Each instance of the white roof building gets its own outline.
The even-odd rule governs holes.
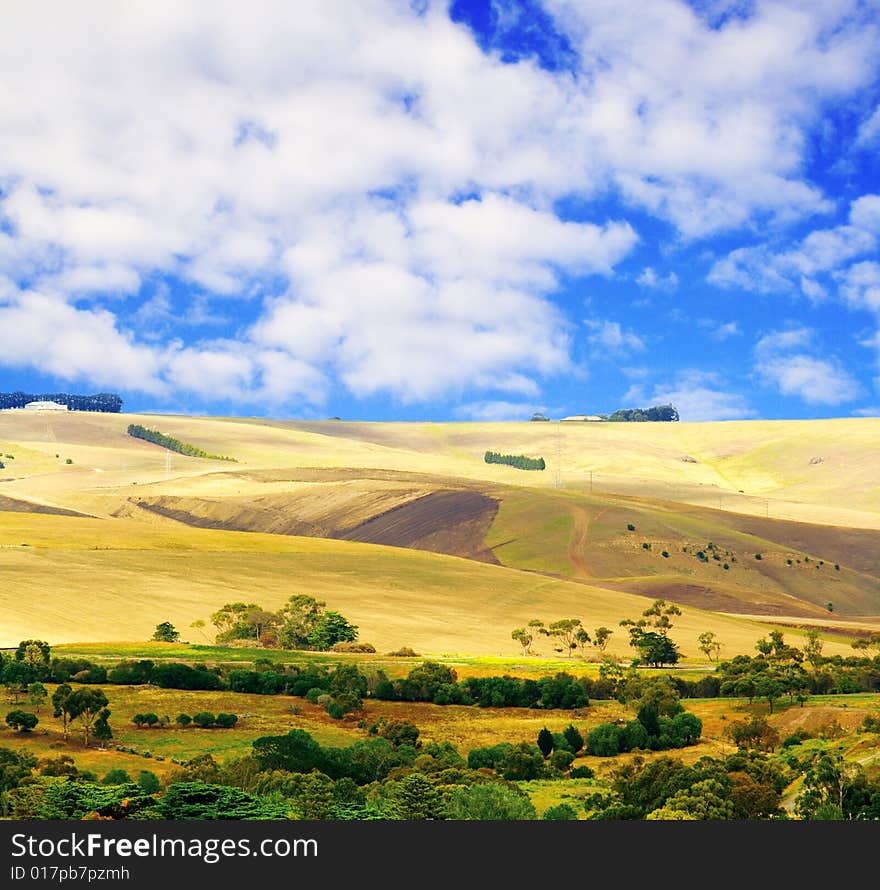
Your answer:
[[[26,404],[24,407],[25,410],[41,410],[64,411],[68,411],[68,406],[66,405],[51,401],[35,401]]]
[[[569,422],[598,422],[604,419],[598,415],[574,415],[562,418],[562,421]]]

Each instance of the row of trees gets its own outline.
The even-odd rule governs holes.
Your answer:
[[[62,393],[33,394],[16,391],[11,393],[0,393],[0,409],[22,408],[29,403],[37,401],[50,401],[66,405],[69,410],[114,413],[120,413],[123,401],[119,395],[112,393],[100,393],[92,395],[81,395]]]
[[[523,455],[507,455],[491,451],[485,451],[484,461],[489,464],[502,464],[523,470],[534,470],[541,471],[545,469],[545,462],[543,457],[533,458]]]
[[[152,429],[147,428],[139,424],[129,424],[127,431],[130,436],[147,441],[183,455],[207,459],[236,462],[234,458],[209,453],[198,447]]]
[[[211,712],[202,711],[191,716],[185,713],[178,714],[174,721],[180,729],[193,725],[202,728],[232,728],[237,724],[239,717],[234,714],[222,712],[215,714]],[[138,728],[168,728],[172,722],[168,716],[160,717],[153,712],[134,714],[132,721]]]
[[[527,626],[514,629],[510,636],[521,645],[523,657],[531,653],[531,646],[537,635],[543,635],[555,641],[554,649],[558,652],[565,652],[570,657],[574,651],[579,649],[583,656],[587,645],[593,644],[600,652],[604,652],[613,631],[604,626],[596,628],[592,636],[584,627],[581,619],[570,618],[556,620],[547,625],[540,619],[532,619]]]

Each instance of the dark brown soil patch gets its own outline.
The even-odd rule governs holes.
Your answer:
[[[191,526],[203,528],[337,539],[423,550],[499,564],[497,558],[483,543],[498,510],[499,502],[477,491],[466,490],[442,490],[409,499],[406,492],[391,495],[398,503],[388,508],[388,498],[379,493],[376,498],[374,515],[353,526],[344,504],[329,510],[316,521],[311,521],[303,515],[306,505],[288,494],[248,498],[180,498],[168,496],[132,501],[139,508]]]
[[[475,491],[436,491],[374,517],[347,531],[334,534],[334,538],[423,550],[459,556],[500,565],[493,552],[485,546],[484,539],[498,511],[499,501]]]
[[[79,512],[63,508],[39,504],[0,495],[0,511],[5,512],[32,513],[81,517],[85,517],[88,515]]]
[[[756,615],[779,616],[814,617],[826,614],[824,609],[788,595],[770,592],[750,593],[741,597],[709,585],[683,582],[643,583],[638,581],[628,582],[594,581],[602,586],[654,598],[661,598],[683,605],[687,605],[705,610],[733,614],[747,613]]]

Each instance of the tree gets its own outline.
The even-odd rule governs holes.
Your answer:
[[[147,794],[154,794],[161,790],[161,785],[157,776],[152,771],[144,770],[139,773],[137,784],[142,793]]]
[[[159,723],[159,719],[158,715],[152,712],[146,713],[138,713],[133,716],[132,721],[138,728],[145,726],[151,728]]]
[[[700,649],[711,662],[717,660],[721,649],[721,645],[717,640],[714,633],[710,631],[705,631],[699,635],[698,640]]]
[[[658,668],[665,664],[675,664],[679,661],[680,653],[676,645],[664,634],[651,631],[646,631],[634,626],[630,631],[631,640],[630,645],[637,649],[639,653],[640,660]]]
[[[255,630],[253,625],[248,622],[249,614],[262,611],[261,607],[254,603],[247,604],[242,602],[228,603],[210,616],[211,621],[218,630],[217,641],[222,642],[238,639],[255,639]]]
[[[390,802],[390,810],[391,818],[398,820],[415,821],[441,820],[445,818],[443,803],[439,793],[430,780],[420,773],[411,773],[396,783],[391,793]]]
[[[318,620],[308,635],[309,645],[314,649],[325,652],[338,642],[348,642],[356,640],[358,628],[337,612],[328,609]]]
[[[19,732],[29,732],[36,726],[39,721],[36,715],[32,713],[19,710],[13,710],[6,714],[6,724],[11,728]]]
[[[170,622],[166,621],[157,625],[154,633],[151,639],[154,641],[175,643],[179,641],[180,634]]]
[[[560,640],[562,647],[570,657],[574,648],[577,646],[576,637],[576,633],[582,623],[580,619],[561,619],[555,622],[551,622],[547,629],[547,634]]]
[[[602,652],[604,652],[607,646],[610,637],[613,633],[613,631],[606,627],[602,626],[595,630],[593,637],[593,641],[597,648]]]
[[[100,741],[103,749],[104,743],[108,741],[113,737],[113,733],[108,721],[111,713],[109,709],[104,708],[100,712],[94,726],[93,733],[94,737]]]
[[[849,794],[864,780],[864,770],[858,762],[846,761],[839,752],[826,751],[819,754],[806,770],[804,777],[803,789],[795,802],[795,812],[804,819],[845,819]]]
[[[779,735],[763,717],[755,716],[747,721],[738,721],[731,723],[728,729],[728,733],[733,741],[738,747],[749,748],[754,748],[761,751],[773,751],[779,742]]]
[[[102,781],[102,785],[113,785],[128,784],[132,782],[132,779],[126,770],[121,768],[113,768],[107,772]]]
[[[64,739],[67,740],[69,736],[69,724],[75,718],[76,714],[73,709],[75,704],[70,701],[74,691],[69,684],[64,683],[59,685],[53,694],[51,700],[54,708],[54,712],[53,716],[62,720],[63,734]]]
[[[493,781],[481,784],[458,786],[450,796],[447,806],[448,819],[492,821],[533,820],[537,817],[535,809],[528,796],[515,785],[504,782]]]
[[[38,681],[30,684],[27,689],[27,701],[38,710],[42,706],[48,701],[48,694],[44,685]]]
[[[822,656],[823,644],[820,637],[819,631],[815,629],[810,629],[807,633],[807,642],[803,647],[804,656],[816,672],[822,662]]]
[[[584,747],[584,740],[582,735],[574,725],[570,724],[563,730],[563,736],[571,748],[572,752],[576,755]]]
[[[522,647],[522,655],[527,656],[529,652],[530,646],[533,640],[533,636],[524,628],[517,628],[511,632],[511,638],[520,643]]]
[[[537,744],[544,759],[548,758],[554,747],[554,742],[552,733],[545,727],[539,732],[537,739]]]
[[[196,726],[203,728],[208,728],[214,725],[216,718],[214,714],[210,712],[199,712],[194,715],[192,719]]]
[[[192,722],[192,718],[188,714],[182,713],[175,718],[175,722],[182,728],[186,727]]]
[[[561,803],[547,808],[541,818],[546,821],[573,821],[578,819],[577,811],[569,803]]]
[[[278,633],[278,641],[281,648],[288,649],[306,648],[309,644],[309,636],[316,626],[324,610],[326,603],[308,595],[300,594],[290,597],[287,604],[279,611],[278,615],[281,622]]]
[[[584,628],[580,627],[575,632],[574,639],[581,652],[581,656],[584,654],[586,645],[592,642],[590,635]]]
[[[230,713],[221,712],[216,715],[216,723],[219,728],[233,728],[236,724],[238,720],[238,716]]]
[[[35,669],[39,667],[48,666],[51,650],[49,644],[43,640],[29,640],[21,641],[14,655],[15,660],[23,662],[28,665],[31,669]]]
[[[729,792],[721,782],[713,778],[709,778],[697,782],[688,787],[677,792],[668,799],[661,811],[669,814],[680,812],[692,818],[700,820],[731,820],[734,815],[734,804],[729,798]],[[649,814],[648,818],[670,818],[669,815],[660,816],[658,810]]]
[[[654,619],[647,622],[654,627],[664,636],[672,626],[671,618],[682,614],[678,606],[674,604],[667,605],[664,599],[656,599],[651,606],[642,613],[646,619]]]
[[[68,704],[74,719],[79,719],[83,730],[84,744],[88,748],[89,740],[93,726],[102,711],[109,703],[102,689],[95,688],[82,688],[73,692],[68,699]]]
[[[0,676],[3,684],[12,696],[14,703],[18,703],[21,697],[25,695],[29,685],[33,680],[33,669],[23,661],[11,660],[4,664]]]
[[[769,706],[769,712],[773,714],[774,702],[784,694],[785,688],[781,681],[771,676],[762,676],[757,679],[755,686],[756,694],[766,700]]]

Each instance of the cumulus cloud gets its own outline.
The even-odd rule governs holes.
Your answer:
[[[760,339],[755,346],[755,370],[762,382],[775,388],[784,395],[796,396],[808,404],[836,405],[856,399],[862,391],[857,381],[834,359],[823,358],[804,351],[811,346],[814,336],[813,330],[803,327],[770,333]]]
[[[4,15],[5,50],[0,59],[0,273],[14,293],[0,311],[33,333],[29,349],[0,350],[0,363],[139,390],[242,400],[317,399],[336,383],[361,396],[384,392],[407,402],[491,387],[523,398],[537,395],[542,378],[570,369],[571,324],[553,299],[560,285],[582,275],[613,276],[640,239],[625,215],[633,206],[668,222],[686,239],[765,220],[781,222],[828,210],[827,198],[803,177],[806,133],[824,106],[871,81],[877,31],[848,0],[814,9],[797,2],[768,4],[719,25],[679,0],[580,3],[548,0],[547,9],[573,49],[570,70],[546,71],[528,57],[507,65],[497,51],[484,52],[467,29],[450,21],[446,4],[369,0],[291,4],[268,0],[255,11],[229,2],[124,4],[90,0],[46,12],[35,4],[13,4]],[[850,229],[815,238],[791,264],[806,282],[834,257],[862,250],[877,214],[870,201],[853,208]],[[144,285],[159,278],[179,280],[190,304],[170,306]],[[227,338],[200,340],[181,330],[213,321],[226,300]],[[632,352],[640,338],[619,328],[593,332]],[[644,269],[640,285],[674,291],[678,278]],[[586,210],[574,221],[559,210],[573,196]],[[622,210],[610,218],[600,200],[611,193]],[[235,323],[239,304],[248,303],[247,322]]]
[[[876,250],[880,233],[880,195],[864,195],[852,202],[847,223],[836,227],[812,231],[793,247],[780,250],[766,244],[734,250],[714,264],[708,276],[709,282],[728,288],[734,287],[760,293],[801,293],[813,300],[825,298],[827,291],[818,278],[828,275],[830,284],[857,259]]]
[[[677,288],[679,282],[677,274],[673,271],[669,272],[666,276],[659,275],[652,267],[646,267],[640,274],[637,279],[637,283],[646,288],[662,290],[670,292],[674,292]]]
[[[645,344],[642,338],[633,332],[623,329],[620,323],[607,320],[589,319],[584,322],[589,332],[588,339],[597,354],[609,353],[613,355],[623,355],[644,350]]]
[[[499,400],[491,400],[463,404],[454,411],[458,417],[469,420],[494,422],[499,421],[516,421],[529,420],[534,412],[542,409],[528,403],[522,403]]]
[[[671,403],[677,407],[681,421],[714,421],[744,419],[755,415],[744,396],[725,388],[724,382],[718,374],[694,369],[689,369],[678,372],[670,383],[657,384],[650,388],[644,385],[633,385],[624,396],[624,402],[639,406]]]
[[[700,319],[698,322],[699,327],[707,330],[710,338],[718,342],[722,342],[742,334],[737,321],[721,323],[711,319]]]

